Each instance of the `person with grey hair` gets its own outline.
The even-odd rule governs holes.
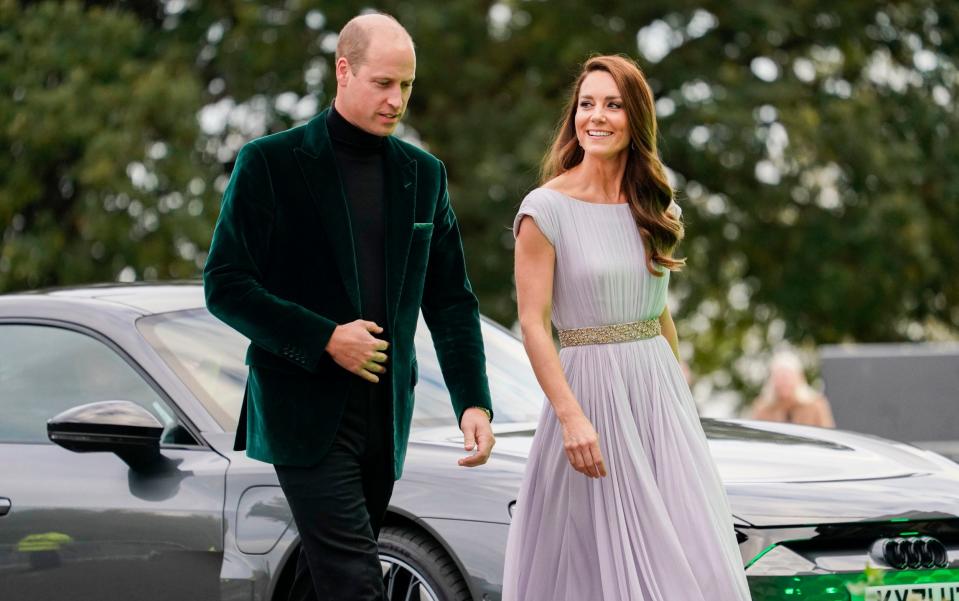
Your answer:
[[[458,461],[463,467],[485,464],[493,447],[492,412],[477,301],[467,277],[461,237],[449,197],[445,166],[429,153],[392,136],[405,111],[415,75],[415,51],[409,34],[394,18],[379,13],[353,18],[340,32],[335,65],[337,92],[332,106],[305,125],[249,142],[240,151],[224,198],[203,277],[209,311],[252,340],[246,361],[250,368],[235,448],[274,466],[302,540],[290,600],[382,601],[385,595],[376,541],[396,479],[400,478],[410,432],[417,367],[413,340],[421,309],[432,336],[468,454]]]
[[[806,380],[802,364],[798,356],[790,350],[781,350],[774,355],[770,362],[768,377],[758,397],[753,403],[751,417],[760,420],[787,422],[806,425],[834,428],[835,424],[829,403],[826,397],[811,387]]]

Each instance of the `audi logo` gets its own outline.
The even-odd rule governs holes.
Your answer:
[[[948,565],[947,550],[943,543],[933,537],[923,536],[919,537],[900,537],[877,540],[871,547],[870,554],[875,560],[884,562],[895,569],[942,568]]]

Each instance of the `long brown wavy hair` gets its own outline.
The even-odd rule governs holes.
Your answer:
[[[584,63],[541,169],[541,185],[580,164],[584,157],[583,148],[579,145],[575,129],[575,120],[582,83],[589,74],[596,71],[605,71],[612,77],[621,95],[628,121],[630,144],[626,151],[628,155],[622,183],[634,218],[648,252],[646,262],[648,271],[655,276],[663,275],[653,262],[675,272],[685,265],[685,259],[675,259],[671,256],[684,234],[684,228],[680,219],[667,209],[673,200],[674,192],[668,181],[657,147],[657,126],[652,92],[640,68],[632,59],[617,55],[593,56]]]

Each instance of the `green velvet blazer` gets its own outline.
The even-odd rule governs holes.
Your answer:
[[[336,364],[324,349],[336,326],[361,318],[360,293],[349,210],[335,163],[324,112],[305,125],[251,141],[241,149],[225,194],[203,275],[208,310],[251,340],[245,359],[250,371],[235,445],[251,457],[274,464],[308,466],[320,461],[333,441],[351,386],[363,381]],[[467,277],[460,234],[448,194],[445,166],[431,154],[391,136],[386,138],[385,157],[387,331],[391,333],[388,369],[380,384],[392,386],[394,475],[400,478],[409,436],[417,371],[413,339],[420,309],[431,332],[458,424],[465,408],[478,405],[492,411],[480,328],[478,304]]]

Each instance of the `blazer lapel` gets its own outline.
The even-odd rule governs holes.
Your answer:
[[[315,203],[327,237],[331,241],[336,262],[350,300],[357,314],[361,315],[361,301],[354,245],[349,210],[341,181],[337,170],[326,124],[327,111],[323,111],[307,124],[302,147],[294,149],[295,156]]]
[[[409,158],[394,139],[387,138],[385,162],[385,185],[384,194],[387,204],[386,243],[386,262],[388,313],[390,324],[394,322],[402,292],[413,229],[416,195],[416,161]]]

